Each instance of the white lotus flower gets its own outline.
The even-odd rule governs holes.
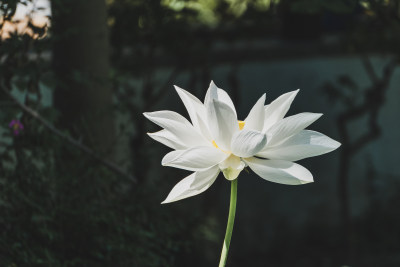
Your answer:
[[[282,95],[268,105],[264,106],[265,93],[255,104],[244,121],[238,121],[236,112],[233,102],[226,92],[211,82],[205,97],[204,104],[197,98],[188,92],[176,86],[175,87],[187,110],[192,123],[178,113],[171,111],[160,111],[144,113],[147,118],[164,129],[154,133],[149,133],[149,137],[175,150],[165,155],[162,161],[162,165],[193,171],[193,173],[182,180],[173,188],[163,203],[176,201],[202,193],[212,185],[221,171],[228,180],[235,180],[246,165],[262,178],[272,182],[291,185],[297,185],[313,182],[313,176],[308,170],[294,161],[327,153],[339,147],[340,143],[318,132],[304,129],[319,118],[323,114],[313,113],[302,113],[284,118],[292,102],[299,90],[287,93]]]

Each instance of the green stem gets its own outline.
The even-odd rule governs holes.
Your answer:
[[[236,179],[231,182],[231,191],[230,204],[228,220],[225,237],[222,250],[221,255],[219,266],[220,267],[225,267],[231,239],[233,228],[236,210],[237,194],[237,187],[238,179]]]

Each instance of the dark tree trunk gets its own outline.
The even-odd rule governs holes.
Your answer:
[[[107,10],[105,0],[52,0],[52,28],[54,37],[53,64],[58,83],[54,96],[55,107],[61,112],[59,126],[70,131],[74,137],[81,138],[84,143],[103,153],[110,151],[114,137],[114,124],[111,110],[112,100],[112,92],[109,80],[109,45],[107,25]]]

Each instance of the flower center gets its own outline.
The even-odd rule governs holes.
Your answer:
[[[239,130],[242,130],[243,129],[245,125],[245,121],[238,120]],[[212,143],[215,148],[219,149],[225,153],[231,153],[227,151],[225,151],[219,148],[214,139],[212,142]]]
[[[238,157],[232,154],[227,158],[227,159],[219,164],[219,167],[223,173],[224,177],[228,180],[233,180],[237,178],[242,170],[244,169],[245,165],[245,163]]]
[[[241,161],[240,157],[234,155],[229,151],[225,151],[218,147],[217,143],[213,140],[212,143],[215,148],[219,149],[225,153],[230,155],[229,156],[226,160],[225,160],[219,164],[219,167],[223,173],[224,177],[229,180],[233,180],[236,179],[245,166],[245,162]],[[245,122],[243,121],[238,120],[239,131],[240,130],[241,130],[245,127]]]

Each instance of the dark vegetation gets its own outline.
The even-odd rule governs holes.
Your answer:
[[[259,255],[250,248],[244,248],[231,256],[230,266],[286,266],[339,266],[350,263],[356,266],[400,266],[399,193],[386,200],[374,198],[375,188],[371,187],[371,207],[367,213],[352,220],[348,189],[350,161],[365,146],[379,137],[381,130],[377,120],[380,110],[385,102],[385,94],[400,56],[400,6],[397,0],[273,1],[236,1],[236,5],[222,0],[210,4],[213,15],[205,15],[204,10],[192,8],[189,2],[202,1],[180,1],[181,8],[169,7],[176,1],[136,0],[84,0],[51,0],[51,25],[37,26],[31,18],[27,25],[29,32],[13,32],[0,43],[0,266],[216,266],[226,217],[210,199],[190,200],[164,208],[159,203],[171,183],[166,177],[184,177],[184,173],[158,167],[159,149],[148,145],[150,141],[146,134],[150,129],[141,113],[155,109],[179,75],[184,72],[188,75],[187,86],[202,95],[211,79],[211,68],[220,64],[229,64],[229,82],[234,101],[239,104],[237,70],[242,62],[315,55],[315,53],[361,55],[372,85],[363,91],[351,77],[343,75],[336,82],[323,85],[327,97],[335,103],[340,103],[346,108],[336,117],[340,140],[343,144],[340,156],[339,176],[337,180],[341,223],[337,226],[322,225],[317,221],[308,222],[306,229],[289,230],[282,234],[271,234],[273,246],[266,254]],[[293,55],[261,47],[251,51],[238,49],[228,44],[245,40],[263,40],[270,38],[283,39],[290,43]],[[30,0],[1,0],[1,32],[7,23],[13,23],[17,4],[27,4]],[[357,140],[350,140],[347,124],[362,116],[368,116],[367,132]],[[369,53],[389,54],[391,59],[383,70],[374,70],[368,58]],[[340,37],[337,45],[318,50],[320,37],[330,34]],[[18,136],[7,126],[15,118],[25,126]],[[221,181],[210,194],[218,199]],[[160,78],[157,74],[158,68],[164,68],[167,74]],[[216,50],[215,43],[222,43],[227,49]],[[276,221],[277,227],[284,227],[285,223]],[[392,188],[400,189],[400,184],[393,184]],[[260,246],[259,240],[254,240],[255,246]],[[285,255],[285,250],[291,251],[291,255]],[[305,41],[308,49],[302,48]]]

